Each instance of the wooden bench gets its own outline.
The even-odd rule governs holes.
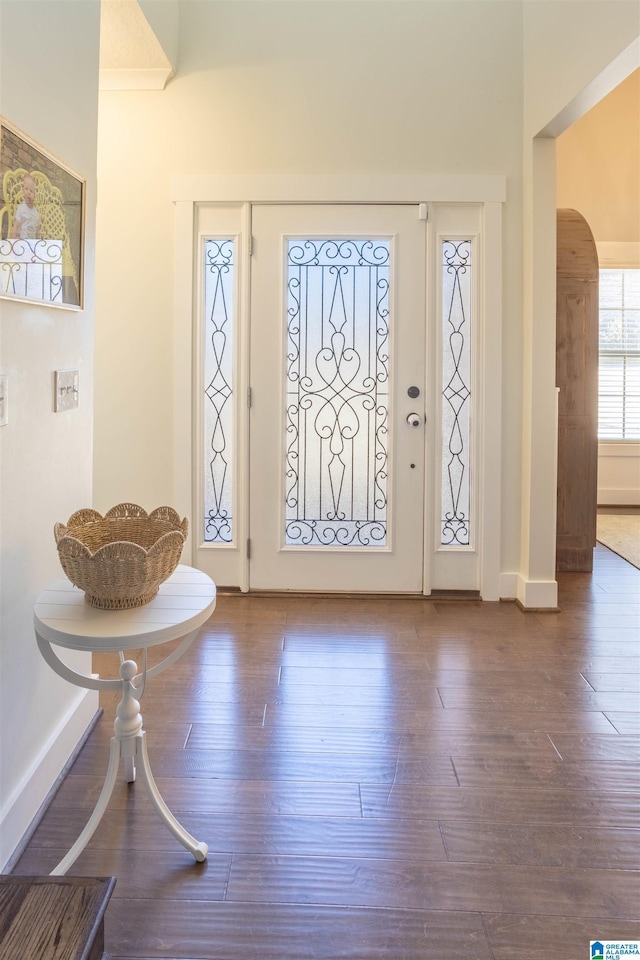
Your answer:
[[[101,960],[104,952],[104,915],[116,882],[115,878],[92,878],[57,876],[31,877],[10,875],[0,877],[0,960]]]

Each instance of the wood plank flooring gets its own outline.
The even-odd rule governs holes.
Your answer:
[[[102,960],[104,952],[104,915],[115,884],[114,878],[90,878],[1,876],[0,881],[0,957],[4,960]]]
[[[588,960],[590,939],[640,940],[640,572],[603,547],[596,548],[594,574],[560,574],[560,614],[524,613],[515,605],[446,600],[220,597],[216,613],[182,661],[148,685],[142,703],[152,768],[166,801],[189,831],[210,844],[209,860],[197,865],[156,816],[141,784],[118,784],[105,818],[71,874],[118,877],[106,920],[106,949],[113,960],[542,960]],[[15,868],[18,874],[47,873],[80,833],[99,792],[106,769],[115,698],[108,696],[102,717]],[[103,654],[95,668],[107,675],[113,662]]]

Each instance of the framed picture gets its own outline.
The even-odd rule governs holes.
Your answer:
[[[50,305],[80,309],[83,305],[83,271],[84,247],[85,181],[0,117],[0,296]]]

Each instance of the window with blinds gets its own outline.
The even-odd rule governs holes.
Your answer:
[[[601,269],[599,273],[599,416],[598,435],[600,440],[640,440],[640,269]]]

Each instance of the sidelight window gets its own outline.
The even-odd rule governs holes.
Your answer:
[[[442,343],[442,499],[441,544],[445,546],[468,546],[470,542],[470,516],[471,422],[470,415],[471,393],[471,341],[472,241],[445,239],[441,241],[442,299],[441,307]]]
[[[232,408],[233,390],[234,260],[235,241],[230,238],[204,240],[204,322],[205,326],[204,363],[204,509],[204,541],[208,543],[233,543],[233,475],[234,469],[232,436],[233,414]]]

